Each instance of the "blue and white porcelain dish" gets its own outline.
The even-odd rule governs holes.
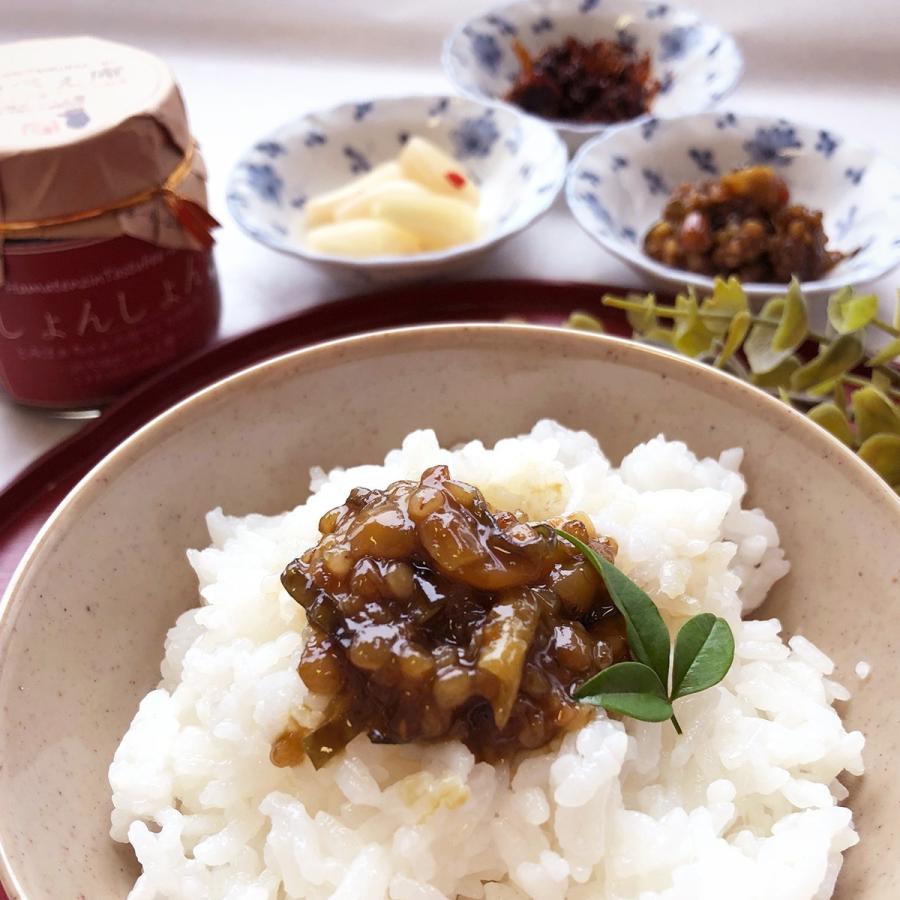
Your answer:
[[[226,198],[231,213],[245,233],[269,247],[304,259],[331,272],[364,282],[405,280],[435,274],[469,262],[532,224],[550,207],[564,184],[567,162],[566,148],[551,127],[510,109],[495,108],[464,98],[441,96],[414,96],[367,100],[301,116],[256,142],[240,159],[230,177]],[[481,195],[480,214],[486,226],[480,240],[438,252],[360,259],[332,256],[311,251],[303,245],[303,207],[308,198],[338,187],[378,164],[396,157],[406,140],[415,135],[426,138],[453,156],[477,185]]]
[[[513,48],[518,41],[533,57],[573,36],[585,44],[603,39],[632,44],[651,55],[653,76],[662,84],[649,113],[631,121],[639,122],[651,117],[673,117],[702,111],[714,106],[735,87],[743,71],[743,58],[732,36],[689,10],[655,0],[522,0],[495,8],[460,25],[445,42],[442,62],[449,77],[464,95],[488,102],[503,102],[520,73],[520,64]],[[545,120],[557,128],[573,150],[587,138],[623,123],[591,123]]]
[[[857,253],[831,269],[824,278],[802,284],[809,295],[827,294],[846,284],[862,285],[880,278],[900,263],[900,166],[873,151],[826,129],[776,118],[720,112],[667,120],[654,119],[615,130],[584,145],[571,164],[566,187],[567,202],[581,227],[607,250],[658,285],[711,287],[713,279],[663,265],[642,252],[643,236],[660,217],[669,193],[680,182],[701,180],[752,164],[772,165],[788,185],[793,201],[824,212],[824,225],[831,249]],[[785,285],[753,283],[744,286],[752,296],[767,296],[783,290]]]

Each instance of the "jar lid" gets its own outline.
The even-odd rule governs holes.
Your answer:
[[[154,205],[162,212],[163,189],[197,205],[205,207],[205,170],[193,147],[184,103],[171,71],[161,60],[143,50],[87,36],[22,41],[0,46],[0,237],[18,237],[15,228],[33,223],[24,237],[112,236],[125,233],[167,246],[191,246],[193,241],[174,216],[153,216]],[[146,203],[128,202],[147,194]]]

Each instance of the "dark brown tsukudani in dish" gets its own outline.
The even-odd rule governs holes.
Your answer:
[[[791,202],[788,186],[769,166],[755,166],[734,171],[717,178],[679,185],[668,200],[661,219],[649,229],[644,241],[644,250],[651,257],[671,267],[708,275],[735,275],[745,281],[786,283],[795,276],[802,281],[817,280],[848,255],[828,249],[821,212]]]
[[[648,112],[651,103],[659,89],[659,82],[651,78],[651,62],[649,53],[639,54],[632,46],[607,40],[599,40],[591,44],[584,44],[570,37],[563,44],[547,48],[534,60],[517,40],[513,46],[521,65],[521,71],[512,89],[505,99],[529,113],[549,119],[588,123],[609,123],[630,120]]]
[[[354,489],[343,505],[327,513],[320,521],[321,541],[286,567],[281,580],[289,594],[306,609],[310,632],[298,670],[308,689],[330,698],[322,723],[312,731],[292,725],[273,743],[272,760],[278,766],[296,765],[306,756],[318,768],[358,734],[366,731],[374,742],[395,743],[452,738],[464,741],[479,759],[494,760],[516,750],[542,747],[558,734],[586,723],[592,710],[572,699],[574,688],[599,671],[629,657],[624,620],[611,601],[601,577],[575,548],[558,538],[548,523],[528,523],[521,512],[494,512],[476,488],[452,479],[445,465],[426,470],[419,481],[398,481],[385,490]],[[617,549],[613,540],[596,536],[589,521],[574,517],[556,522],[612,562]]]

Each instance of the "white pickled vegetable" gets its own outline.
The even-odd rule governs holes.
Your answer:
[[[310,228],[333,221],[337,208],[355,197],[361,192],[383,182],[400,179],[404,176],[398,161],[391,161],[375,167],[369,172],[352,180],[341,187],[309,199],[304,210],[306,224]]]
[[[427,196],[428,192],[425,188],[416,182],[405,179],[394,179],[373,184],[358,191],[351,197],[336,207],[334,214],[335,221],[342,221],[350,219],[372,217],[374,202],[380,199],[401,195],[414,195]]]
[[[464,201],[474,208],[479,205],[479,196],[476,187],[457,161],[423,138],[413,136],[405,145],[399,156],[399,163],[406,177],[419,182],[432,191]]]
[[[395,255],[400,256],[445,249],[475,240],[482,229],[477,213],[479,195],[467,174],[455,160],[424,139],[414,137],[408,141],[397,159],[384,163],[337,189],[309,199],[303,215],[302,238],[310,249],[330,255],[360,258]]]
[[[374,218],[362,218],[322,225],[312,229],[306,235],[306,244],[312,250],[325,254],[357,258],[368,258],[386,255],[407,255],[421,252],[424,248],[418,237],[413,233],[388,221]]]
[[[409,194],[405,195],[396,194],[375,200],[371,213],[378,218],[385,220],[400,228],[416,234],[425,250],[438,250],[475,240],[479,232],[479,223],[473,208],[463,201],[432,194],[417,195]]]

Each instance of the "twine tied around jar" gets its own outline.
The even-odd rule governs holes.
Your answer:
[[[0,240],[6,235],[22,235],[35,230],[79,222],[99,217],[106,214],[140,206],[160,196],[174,218],[205,250],[210,248],[214,242],[212,230],[222,226],[202,205],[178,195],[177,188],[191,171],[194,159],[195,145],[191,142],[183,157],[161,185],[142,191],[121,200],[74,213],[24,221],[0,222]]]

